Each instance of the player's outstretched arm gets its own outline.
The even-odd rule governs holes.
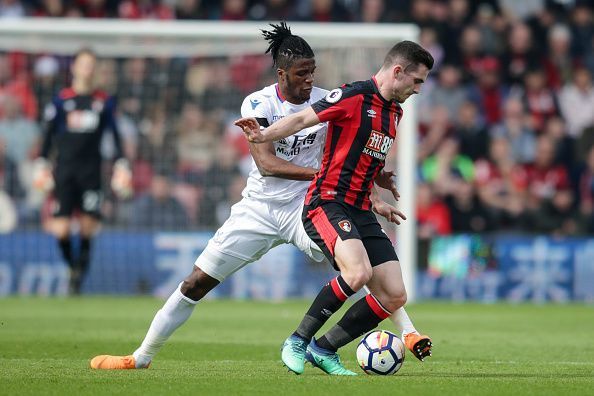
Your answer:
[[[258,169],[261,175],[267,177],[277,177],[292,180],[312,180],[317,172],[317,169],[309,167],[301,167],[276,156],[272,142],[261,144],[250,143],[250,151]]]
[[[275,141],[289,136],[301,130],[320,123],[318,116],[311,107],[309,107],[299,112],[286,117],[266,128],[262,131],[259,124],[255,118],[251,117],[241,118],[234,123],[241,128],[249,141],[253,143],[261,143]]]

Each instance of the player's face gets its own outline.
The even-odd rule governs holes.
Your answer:
[[[408,69],[404,66],[396,65],[393,70],[394,76],[392,83],[393,98],[397,103],[402,103],[411,96],[420,92],[421,86],[426,80],[430,70],[424,64],[420,64],[415,68],[409,66]]]
[[[314,78],[314,73],[316,68],[315,59],[311,58],[306,59],[298,59],[286,70],[279,69],[279,85],[282,94],[286,97],[289,102],[296,104],[300,104],[309,100],[313,86]]]
[[[72,74],[74,79],[80,79],[89,82],[92,80],[96,65],[96,59],[92,54],[82,53],[77,57],[73,63],[71,68]]]

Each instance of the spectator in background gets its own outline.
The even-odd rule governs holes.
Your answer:
[[[460,178],[468,182],[472,182],[474,178],[474,164],[470,158],[459,153],[459,143],[454,137],[447,137],[440,145],[436,153],[425,160],[421,166],[421,173],[424,181],[431,183],[435,188],[435,192],[441,196],[445,196],[451,194],[456,184],[455,179]]]
[[[242,189],[245,185],[245,180],[241,175],[238,165],[238,154],[234,147],[219,141],[217,148],[213,150],[217,158],[206,171],[203,184],[204,188],[204,192],[200,203],[198,216],[197,216],[200,227],[217,228],[227,219],[230,206],[242,198],[236,194],[237,187],[234,183],[240,183]]]
[[[526,72],[524,78],[524,90],[522,98],[526,109],[530,118],[533,129],[538,133],[542,132],[548,118],[555,116],[559,113],[558,106],[554,92],[546,85],[546,77],[544,73],[541,69],[531,69]]]
[[[431,91],[429,98],[429,100],[431,107],[442,106],[447,108],[450,119],[454,120],[459,111],[460,106],[466,101],[467,91],[461,84],[461,77],[462,77],[460,69],[453,65],[449,64],[445,64],[440,67],[438,81],[436,85]]]
[[[490,132],[491,137],[501,137],[508,140],[511,150],[513,162],[522,164],[531,162],[535,159],[536,143],[536,139],[534,131],[530,128],[524,109],[523,103],[517,98],[511,97],[504,103],[504,115],[501,123],[492,128]]]
[[[119,3],[118,12],[119,18],[128,19],[149,19],[168,20],[174,18],[174,14],[170,7],[164,2],[156,0],[124,0]]]
[[[169,179],[164,174],[156,174],[152,179],[149,193],[142,195],[134,200],[132,210],[131,225],[137,229],[148,230],[157,230],[180,231],[187,230],[188,226],[188,216],[180,202],[171,195],[172,187]]]
[[[305,2],[301,2],[299,12],[301,18],[307,21],[318,22],[348,22],[353,19],[347,9],[339,2],[335,0],[312,0]]]
[[[530,213],[531,225],[529,231],[539,233],[569,234],[575,232],[577,226],[573,213],[573,199],[568,172],[563,166],[554,164],[555,154],[554,142],[547,136],[541,136],[538,140],[534,163],[524,165],[518,173],[519,185]]]
[[[569,29],[566,25],[556,24],[548,31],[548,49],[547,54],[542,63],[547,77],[548,86],[556,91],[568,82],[572,80],[573,69],[579,62],[571,57],[571,33]]]
[[[451,131],[451,125],[447,108],[438,106],[430,110],[431,119],[425,124],[420,124],[421,136],[417,158],[418,162],[420,163],[435,152],[439,146]]]
[[[435,28],[431,27],[423,27],[421,30],[419,40],[419,44],[430,53],[433,57],[435,62],[433,68],[438,71],[445,57],[445,53],[444,49],[442,45],[438,39],[438,34]]]
[[[203,82],[204,86],[202,91],[199,97],[195,98],[205,112],[221,112],[225,109],[233,109],[240,108],[243,95],[231,82],[231,72],[229,67],[229,63],[224,60],[216,60],[210,62],[205,65]],[[258,78],[256,77],[249,77],[244,74],[244,78]]]
[[[153,169],[161,169],[165,174],[170,175],[174,174],[177,168],[177,154],[176,147],[177,143],[175,134],[171,130],[171,123],[167,116],[164,104],[154,104],[150,109],[148,116],[142,122],[140,126],[139,145],[138,149],[141,156],[147,160]]]
[[[504,20],[499,16],[495,12],[493,5],[481,1],[477,8],[476,18],[476,26],[480,31],[485,54],[499,54],[502,52],[504,43],[503,37],[506,29]]]
[[[534,51],[533,46],[532,33],[528,26],[524,23],[515,23],[511,28],[508,38],[507,50],[503,56],[502,60],[503,68],[503,78],[506,84],[513,86],[520,86],[524,81],[526,73],[530,70],[540,67],[538,54]]]
[[[25,16],[25,9],[22,3],[18,0],[0,0],[0,19],[4,19],[21,18]]]
[[[219,127],[212,119],[206,116],[202,109],[195,104],[191,103],[187,103],[183,106],[176,130],[177,156],[179,163],[179,169],[186,175],[196,177],[201,181],[204,176],[216,157],[216,150],[219,139]]]
[[[7,154],[6,142],[2,136],[0,136],[0,190],[6,192],[8,196],[15,200],[24,197],[24,191],[20,182],[17,165]]]
[[[468,25],[462,32],[460,40],[456,42],[456,46],[450,45],[451,48],[444,44],[445,56],[444,62],[457,65],[463,69],[466,73],[464,77],[465,82],[469,81],[477,74],[482,72],[483,64],[484,51],[481,32],[475,25]],[[449,40],[454,40],[454,38],[449,38]]]
[[[520,193],[519,184],[514,175],[518,169],[511,154],[509,141],[503,137],[493,137],[489,144],[489,156],[475,161],[475,183],[479,200],[489,213],[495,229],[519,229],[523,224],[524,220],[525,204]]]
[[[38,115],[38,107],[36,98],[31,88],[27,72],[27,59],[23,54],[15,53],[4,54],[0,53],[0,102],[5,95],[11,97],[20,102],[21,109],[25,117],[31,120],[36,120]],[[4,116],[0,108],[0,119]]]
[[[460,178],[453,178],[452,182],[454,186],[451,190],[451,194],[446,197],[445,201],[450,213],[452,232],[457,233],[477,233],[491,231],[491,221],[488,213],[479,200],[474,190],[473,184]]]
[[[559,101],[561,113],[567,122],[569,134],[575,138],[580,138],[585,128],[594,125],[594,87],[592,83],[592,76],[588,70],[580,67],[576,69],[573,78],[573,82],[564,86],[559,93]]]
[[[175,3],[175,19],[182,20],[187,20],[208,19],[208,13],[202,3],[202,0],[180,0]]]
[[[567,170],[572,170],[575,164],[575,139],[568,135],[565,121],[559,116],[555,116],[548,119],[545,123],[542,135],[548,136],[553,141],[555,149],[555,163],[563,165]]]
[[[386,0],[361,0],[360,9],[358,13],[358,18],[356,18],[356,22],[369,23],[378,23],[391,22],[393,21],[393,17],[387,8],[386,4]]]
[[[14,164],[20,164],[30,157],[40,137],[40,133],[38,125],[34,122],[24,117],[21,110],[21,105],[17,98],[9,96],[0,97],[0,113],[4,114],[4,117],[0,119],[0,137],[6,145],[6,154]]]
[[[33,69],[33,90],[38,103],[37,114],[43,114],[43,110],[42,106],[49,102],[55,93],[65,83],[59,74],[60,70],[60,63],[56,57],[49,55],[43,55],[38,58],[35,61]]]
[[[453,135],[459,140],[460,148],[460,152],[474,161],[487,156],[489,135],[484,122],[481,118],[477,107],[473,102],[465,101],[459,108],[457,116],[454,117],[455,123],[453,131]]]
[[[290,20],[295,19],[295,6],[293,1],[287,0],[264,0],[258,2],[251,7],[249,11],[249,17],[253,20],[264,20],[268,21],[277,20]]]
[[[123,68],[123,72],[118,85],[118,100],[121,111],[135,122],[139,123],[146,113],[146,109],[149,103],[153,101],[157,101],[159,97],[159,91],[148,81],[147,74],[147,61],[143,58],[129,58],[124,63]]]
[[[501,119],[501,109],[504,102],[508,95],[508,88],[500,81],[500,66],[499,61],[495,58],[490,56],[479,59],[474,65],[472,69],[476,80],[475,84],[470,85],[467,96],[469,100],[479,105],[487,125],[491,126],[497,124]]]
[[[572,55],[580,60],[592,55],[594,39],[594,20],[592,7],[594,7],[594,3],[590,2],[590,6],[588,6],[587,2],[578,0],[575,6],[571,11],[571,34],[573,38],[572,43]]]
[[[418,239],[427,241],[436,236],[450,234],[452,230],[450,213],[448,207],[434,194],[432,186],[428,183],[420,183],[417,187],[417,208],[416,210],[418,226]]]

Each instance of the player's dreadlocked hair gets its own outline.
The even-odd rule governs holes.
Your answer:
[[[265,53],[271,53],[273,60],[275,66],[282,69],[288,69],[296,59],[315,57],[313,51],[307,42],[302,38],[292,34],[290,29],[284,21],[278,25],[270,24],[273,30],[261,30],[264,38],[269,42],[269,46]]]

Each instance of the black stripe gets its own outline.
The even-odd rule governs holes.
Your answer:
[[[343,129],[343,128],[332,123],[332,139],[330,144],[329,159],[330,159],[324,172],[318,179],[316,183],[316,186],[311,196],[311,200],[307,204],[313,205],[316,200],[316,198],[320,196],[320,191],[321,185],[325,180],[329,171],[331,162]]]
[[[265,118],[256,118],[257,122],[263,127],[268,127],[269,125],[268,120]]]
[[[372,107],[373,94],[364,94],[360,109],[360,122],[355,139],[349,148],[349,151],[344,161],[338,181],[336,200],[344,202],[347,190],[350,190],[351,180],[358,163],[363,155],[362,152],[369,138],[372,127],[371,118],[367,113]]]

